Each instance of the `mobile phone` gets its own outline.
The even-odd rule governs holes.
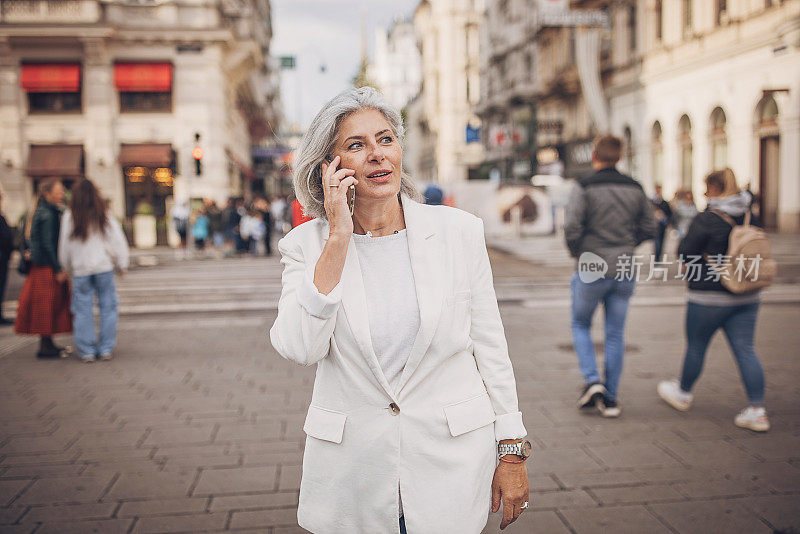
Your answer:
[[[355,192],[355,185],[350,185],[348,189],[348,204],[350,213],[352,216],[354,212]],[[333,155],[326,155],[324,159],[330,164],[333,160]]]

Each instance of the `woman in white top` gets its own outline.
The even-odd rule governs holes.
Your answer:
[[[298,512],[299,525],[313,532],[381,533],[410,531],[414,534],[451,532],[478,533],[485,527],[490,506],[495,513],[503,505],[502,529],[528,507],[528,481],[525,459],[531,454],[516,395],[516,385],[494,291],[481,220],[465,212],[444,206],[426,206],[417,202],[418,192],[401,167],[403,127],[400,115],[371,87],[346,91],[327,103],[314,120],[296,153],[294,187],[306,214],[316,218],[292,231],[278,243],[284,269],[278,315],[269,335],[280,355],[303,365],[318,364],[313,394],[304,426],[307,435]],[[349,186],[356,187],[351,215]]]
[[[72,277],[72,289],[73,335],[80,359],[85,362],[94,362],[98,356],[102,360],[110,360],[116,343],[118,312],[118,301],[114,278],[115,268],[122,276],[128,267],[129,253],[127,242],[119,223],[107,210],[107,204],[91,181],[85,178],[72,187],[71,208],[62,217],[58,251],[59,261],[62,267]],[[100,317],[100,336],[96,338],[93,308],[95,293],[97,297]]]

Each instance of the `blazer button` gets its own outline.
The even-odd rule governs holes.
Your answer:
[[[394,402],[389,405],[390,414],[395,415],[399,415],[400,411],[400,410],[399,406],[395,403]]]

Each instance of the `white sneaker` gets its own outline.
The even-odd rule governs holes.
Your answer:
[[[105,361],[111,360],[113,358],[113,354],[111,353],[105,353],[100,355],[100,360]]]
[[[660,397],[672,407],[680,411],[687,411],[690,409],[693,399],[693,395],[684,391],[680,388],[680,384],[678,380],[673,379],[668,381],[661,381],[658,385],[657,390]]]
[[[764,407],[760,407],[748,406],[737,415],[734,420],[735,425],[744,428],[759,432],[767,432],[770,428],[770,424]]]
[[[84,356],[86,357],[81,356],[80,359],[83,363],[93,363],[97,360],[96,359],[94,355],[89,355],[91,356]]]

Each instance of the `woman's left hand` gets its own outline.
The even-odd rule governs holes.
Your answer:
[[[500,461],[496,469],[492,483],[492,512],[496,513],[500,507],[502,498],[503,514],[500,526],[501,530],[516,520],[522,512],[522,505],[529,500],[529,485],[526,462],[518,463],[512,463]]]

